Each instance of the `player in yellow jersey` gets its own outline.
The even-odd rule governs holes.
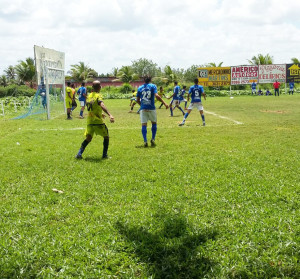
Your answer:
[[[160,86],[158,93],[158,94],[161,98],[162,100],[163,97],[167,98],[164,92],[164,90],[162,86]],[[159,107],[160,110],[163,105],[164,105],[162,101]],[[157,101],[157,100],[158,99],[154,100]]]
[[[67,112],[67,119],[70,120],[72,119],[71,114],[72,103],[73,95],[72,91],[71,84],[70,82],[67,82],[66,92],[65,96],[65,100]]]
[[[103,102],[100,94],[101,86],[99,81],[93,81],[93,91],[88,96],[86,102],[88,112],[87,121],[87,127],[85,133],[86,138],[83,142],[75,158],[82,159],[82,154],[87,146],[91,141],[94,135],[100,135],[104,138],[103,143],[103,153],[102,158],[107,160],[108,156],[107,154],[109,143],[109,135],[107,127],[103,121],[103,115],[104,117],[103,111],[109,116],[111,124],[114,122],[114,118],[109,112]]]
[[[134,106],[137,104],[136,99],[137,92],[134,91],[136,90],[132,90],[132,96],[130,100],[130,105],[131,109],[130,109],[129,113],[132,113],[133,111]]]

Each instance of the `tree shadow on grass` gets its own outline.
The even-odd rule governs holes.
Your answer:
[[[124,224],[119,221],[115,224],[118,230],[134,248],[135,252],[139,259],[149,265],[149,276],[153,276],[153,278],[202,278],[211,271],[214,264],[205,254],[204,245],[207,240],[215,238],[217,232],[210,232],[198,233],[194,232],[189,228],[185,218],[177,215],[163,215],[159,222],[159,229],[154,233],[149,232],[145,228],[133,225]]]

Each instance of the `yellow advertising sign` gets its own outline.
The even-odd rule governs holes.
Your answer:
[[[198,77],[199,85],[206,86],[204,87],[210,86],[214,87],[215,86],[229,86],[231,83],[231,68],[229,67],[206,67],[204,68],[198,68]]]

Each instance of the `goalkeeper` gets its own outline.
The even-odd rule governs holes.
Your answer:
[[[103,152],[102,159],[108,159],[107,153],[109,145],[109,135],[107,127],[103,121],[103,117],[106,116],[101,112],[103,111],[109,116],[110,122],[114,123],[114,118],[109,112],[105,106],[103,102],[99,93],[101,89],[100,81],[93,81],[93,91],[88,96],[86,102],[88,112],[87,121],[87,127],[85,133],[86,139],[82,143],[78,153],[75,158],[82,159],[82,154],[87,146],[91,141],[94,135],[100,135],[104,138],[103,143]]]

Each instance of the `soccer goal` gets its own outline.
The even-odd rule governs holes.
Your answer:
[[[47,111],[47,119],[51,118],[50,114],[51,102],[58,99],[62,100],[64,105],[64,111],[66,111],[65,102],[64,103],[65,97],[65,53],[54,50],[34,45],[34,55],[35,59],[37,80],[38,86],[38,90],[37,94],[39,94],[42,100],[42,105]],[[61,88],[60,93],[61,94],[57,94],[57,88]],[[53,91],[55,91],[55,99],[54,96]],[[50,95],[51,90],[52,94]]]

